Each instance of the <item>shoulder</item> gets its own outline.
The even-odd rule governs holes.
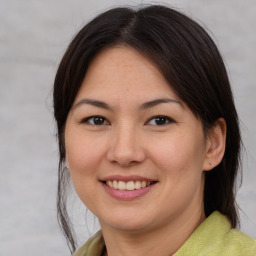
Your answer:
[[[234,253],[231,255],[252,256],[256,256],[256,241],[252,238],[245,234],[235,229],[230,229],[230,230],[226,235],[223,240],[223,248],[225,244],[225,251],[229,252],[230,253]]]
[[[192,234],[189,238],[183,245],[175,254],[175,256],[213,256],[217,255],[220,256],[256,256],[256,242],[254,239],[235,229],[232,229],[228,220],[225,216],[220,213],[216,211],[209,216]]]
[[[88,238],[87,242],[78,249],[73,256],[101,256],[105,248],[105,245],[103,237],[101,231],[98,231],[96,234],[89,239]]]

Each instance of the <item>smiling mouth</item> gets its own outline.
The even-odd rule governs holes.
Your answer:
[[[104,181],[104,185],[105,184],[109,187],[118,190],[124,190],[129,191],[138,190],[149,186],[157,182],[151,181],[134,181],[132,180],[127,182],[123,181],[113,180],[107,180],[109,181]]]

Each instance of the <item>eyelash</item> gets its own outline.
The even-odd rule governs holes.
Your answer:
[[[109,124],[109,123],[106,118],[105,118],[102,116],[97,115],[95,116],[90,116],[81,120],[81,123],[89,123],[90,125],[94,125],[97,126]],[[90,123],[89,121],[91,120],[89,119],[94,119],[94,123],[96,119],[97,118],[102,119],[104,122],[103,124]],[[106,120],[107,122],[106,124],[105,122]]]
[[[150,125],[153,125],[148,123],[153,120],[155,120],[157,122],[156,120],[158,119],[162,119],[162,122],[164,118],[165,122],[166,123],[159,125],[157,125],[157,124],[153,126],[165,126],[171,123],[175,123],[175,121],[171,118],[167,116],[161,115],[157,115],[159,116],[154,116],[149,119],[146,123]]]
[[[173,119],[167,116],[161,115],[156,115],[158,116],[154,116],[147,120],[146,123],[147,125],[160,126],[165,126],[171,123],[177,123]],[[87,123],[91,125],[100,126],[105,125],[109,125],[110,123],[105,117],[96,115],[97,116],[92,116],[85,118],[81,120],[81,123]],[[164,124],[157,124],[157,123],[160,119],[160,121],[165,121]],[[153,120],[157,120],[158,119],[155,124],[151,124],[149,123]],[[96,118],[100,119],[100,123],[96,124],[95,121],[96,121],[97,123]],[[94,120],[92,124],[90,121],[90,120]]]

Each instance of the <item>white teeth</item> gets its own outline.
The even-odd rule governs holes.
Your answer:
[[[134,190],[135,186],[133,181],[129,181],[128,183],[127,181],[126,188],[128,190]]]
[[[111,181],[107,181],[106,183],[109,187],[113,187],[113,182]]]
[[[135,184],[135,189],[139,189],[143,186],[141,186],[141,182],[140,181],[136,181]]]
[[[118,181],[114,180],[112,181],[108,180],[110,181],[106,181],[106,185],[112,188],[119,190],[128,190],[130,191],[139,189],[144,188],[150,185],[151,183],[152,182],[142,181],[130,181],[126,182],[122,181]]]
[[[113,187],[114,189],[118,189],[118,183],[115,179],[112,184],[113,184]]]
[[[119,181],[118,184],[118,189],[121,190],[126,190],[126,183],[122,181]]]

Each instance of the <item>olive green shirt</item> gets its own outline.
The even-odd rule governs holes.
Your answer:
[[[231,225],[226,217],[217,211],[213,213],[202,223],[199,226],[177,252],[172,256],[243,256],[256,256],[256,241],[250,237],[235,229],[231,229]],[[99,231],[84,244],[73,256],[102,256],[106,250],[104,240],[101,231]]]

